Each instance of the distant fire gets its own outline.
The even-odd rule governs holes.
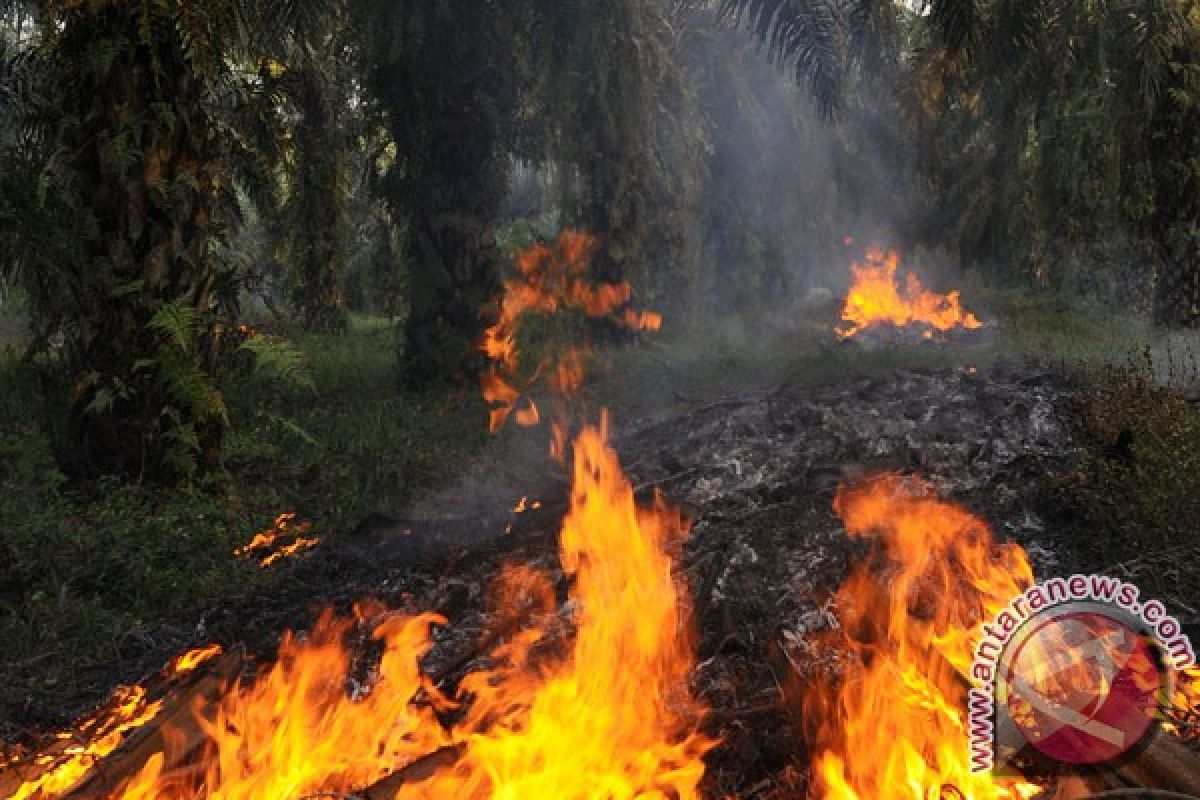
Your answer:
[[[909,272],[902,288],[898,281],[899,254],[895,250],[884,253],[881,249],[873,248],[866,253],[865,264],[855,263],[850,266],[854,279],[848,292],[842,314],[843,325],[835,330],[840,338],[850,338],[872,327],[885,326],[901,327],[923,326],[926,338],[957,328],[978,329],[983,325],[974,315],[962,308],[957,290],[942,295],[923,288],[915,273]]]
[[[259,568],[266,568],[281,559],[289,557],[316,546],[319,542],[319,538],[307,536],[312,527],[310,520],[297,520],[297,515],[293,512],[286,512],[277,516],[271,527],[256,534],[250,542],[234,551],[235,557],[253,557],[259,559]]]

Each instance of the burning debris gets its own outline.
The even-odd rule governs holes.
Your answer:
[[[786,386],[769,393],[725,401],[611,440],[606,415],[574,441],[570,487],[535,487],[513,507],[499,509],[490,540],[443,546],[442,562],[427,572],[410,563],[395,566],[384,585],[404,610],[361,602],[350,617],[325,611],[307,636],[286,633],[274,662],[247,679],[241,659],[210,649],[181,656],[158,688],[122,690],[105,709],[50,746],[12,756],[0,772],[0,789],[21,800],[150,800],[352,797],[368,800],[416,798],[696,798],[874,800],[1025,800],[1041,787],[969,772],[965,682],[978,625],[1070,551],[1051,552],[1028,496],[1033,460],[1066,459],[1072,450],[1053,413],[1062,385],[1053,376],[967,369],[860,379],[829,387]],[[499,363],[483,382],[495,429],[512,414],[530,424],[538,412],[517,386],[516,326],[523,315],[567,308],[608,315],[628,304],[628,287],[583,284],[588,238],[566,233],[553,249],[540,244],[520,258],[521,280],[511,283],[483,348]],[[316,543],[305,523],[286,513],[237,554],[256,556],[262,566]],[[1140,784],[1188,786],[1192,756],[1170,737],[1139,765],[1150,770]],[[539,361],[564,401],[582,378],[580,349]],[[1178,732],[1193,724],[1200,673],[1182,675],[1168,727]],[[624,312],[622,325],[658,325],[651,314]],[[948,296],[959,326],[979,325]],[[1003,523],[1004,543],[993,541],[985,517]],[[659,492],[678,498],[696,524],[663,501]],[[635,494],[656,496],[649,508],[635,504]],[[949,317],[920,320],[936,331]],[[896,261],[881,262],[890,280]]]
[[[97,765],[115,752],[127,752],[139,731],[152,722],[168,715],[168,694],[173,692],[186,694],[192,674],[200,669],[208,682],[215,671],[211,664],[222,652],[220,647],[211,645],[186,652],[175,658],[149,686],[118,686],[103,706],[77,723],[73,729],[57,734],[52,742],[33,753],[19,748],[0,767],[0,795],[11,800],[38,800],[68,796],[79,786],[87,784],[95,778]]]
[[[840,486],[833,504],[851,537],[876,537],[885,563],[881,568],[864,561],[842,585],[833,600],[839,627],[822,638],[847,659],[836,677],[825,676],[803,689],[803,715],[816,756],[813,768],[816,796],[841,800],[922,800],[952,787],[951,795],[979,800],[1020,800],[1038,791],[1032,784],[1006,785],[987,774],[971,774],[968,753],[967,682],[978,627],[1033,582],[1033,572],[1020,546],[994,544],[985,522],[960,507],[937,499],[924,482],[891,474],[852,487]]]
[[[687,688],[693,662],[682,587],[672,575],[671,562],[688,530],[679,514],[663,506],[639,510],[602,427],[585,429],[575,444],[574,484],[560,539],[562,571],[571,580],[567,643],[552,580],[524,566],[504,570],[497,583],[498,605],[508,608],[531,607],[533,622],[490,650],[488,667],[464,676],[454,696],[443,694],[418,664],[432,646],[431,629],[447,622],[436,614],[401,615],[363,606],[354,621],[325,614],[307,639],[286,635],[274,665],[250,682],[231,677],[215,698],[193,697],[186,722],[162,718],[162,700],[149,704],[140,688],[121,693],[112,706],[77,730],[88,741],[61,763],[48,753],[8,763],[4,775],[20,800],[94,796],[125,800],[205,797],[244,800],[362,791],[364,797],[593,797],[600,786],[607,796],[696,798],[711,740],[698,732],[706,710]],[[102,791],[80,793],[80,785],[100,780],[97,761],[115,753],[127,733],[153,724],[160,749],[136,749],[104,774]],[[356,628],[365,628],[383,650],[371,679],[355,693],[355,659],[345,640]],[[393,781],[390,777],[437,753],[443,756],[420,780]],[[192,669],[204,660],[198,655],[178,661]]]
[[[975,330],[982,327],[982,323],[971,313],[961,307],[958,289],[942,295],[925,289],[914,272],[908,272],[903,288],[898,281],[899,254],[896,250],[886,251],[874,247],[866,252],[865,263],[853,263],[851,269],[854,279],[848,292],[841,316],[845,325],[834,329],[839,338],[848,339],[866,330],[883,326],[902,328],[914,326],[920,330],[923,337],[929,339],[955,329]]]
[[[298,520],[295,512],[286,512],[277,516],[269,528],[256,534],[250,542],[234,551],[235,557],[259,559],[259,568],[267,568],[281,559],[290,557],[316,546],[320,540],[306,535],[311,532],[311,521],[304,519]]]

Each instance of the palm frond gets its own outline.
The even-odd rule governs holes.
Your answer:
[[[929,0],[927,5],[931,23],[936,34],[943,45],[952,53],[970,52],[978,36],[981,19],[981,15],[977,0]]]
[[[797,83],[807,82],[817,102],[824,111],[829,112],[839,106],[844,78],[844,54],[842,22],[838,8],[828,0],[720,0],[717,11],[719,19],[727,24],[749,30],[766,49],[769,57],[776,63],[786,65],[794,71]]]

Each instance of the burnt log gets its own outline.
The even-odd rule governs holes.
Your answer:
[[[401,787],[407,783],[418,783],[432,777],[437,771],[455,764],[465,751],[465,745],[460,743],[443,747],[418,758],[386,776],[357,794],[363,800],[393,800]]]
[[[209,739],[196,715],[196,709],[214,705],[243,670],[244,660],[239,653],[226,653],[208,665],[191,685],[168,695],[159,714],[152,720],[132,733],[127,740],[107,757],[98,762],[71,792],[65,796],[66,800],[102,800],[140,772],[152,756],[161,752],[168,758],[163,767],[164,774],[184,767]]]

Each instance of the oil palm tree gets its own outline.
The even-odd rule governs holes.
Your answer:
[[[62,409],[50,418],[59,461],[72,477],[107,473],[170,480],[217,468],[226,421],[224,404],[212,381],[221,349],[218,305],[232,294],[233,275],[214,255],[234,183],[230,169],[238,140],[228,125],[242,92],[233,67],[281,36],[305,31],[328,9],[328,3],[279,0],[266,3],[98,0],[48,1],[39,4],[42,101],[26,121],[44,136],[37,173],[55,178],[36,212],[56,230],[22,231],[24,270],[43,291],[36,292],[36,324],[63,337],[61,346],[42,353],[61,387]],[[54,238],[55,246],[41,253],[29,243]]]
[[[435,0],[366,0],[356,7],[361,35],[365,86],[382,111],[398,154],[383,182],[384,193],[405,231],[408,311],[400,333],[400,372],[403,380],[414,386],[469,377],[481,363],[476,348],[485,324],[479,312],[498,290],[500,257],[494,234],[507,186],[509,155],[513,150],[526,45],[538,23],[528,0],[498,3],[487,0],[467,0],[451,5]]]

